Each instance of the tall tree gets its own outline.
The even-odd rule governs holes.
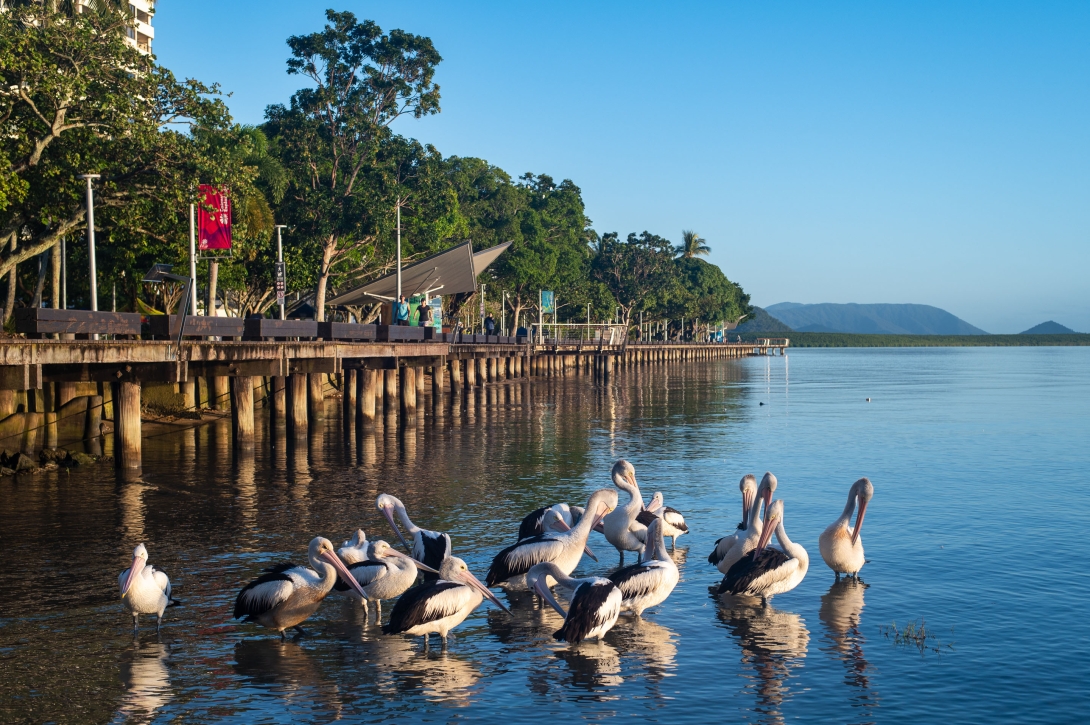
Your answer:
[[[185,210],[196,198],[198,181],[239,186],[248,183],[249,171],[232,166],[228,154],[206,142],[209,136],[230,132],[229,116],[215,89],[191,80],[182,82],[124,40],[132,17],[104,2],[93,12],[69,14],[62,3],[21,3],[0,13],[0,97],[0,120],[5,128],[0,163],[0,249],[11,251],[0,258],[0,277],[20,263],[56,245],[64,235],[75,236],[85,224],[84,183],[76,177],[86,172],[102,175],[94,184],[101,273],[122,280],[135,293],[138,266],[149,261],[175,261],[174,252],[185,254]],[[74,296],[80,295],[78,276],[69,283]],[[193,132],[197,127],[207,130],[203,139]]]
[[[711,250],[704,239],[695,231],[691,230],[682,230],[682,243],[676,248],[676,252],[681,258],[688,259],[692,259],[698,256],[705,256],[709,254]]]
[[[288,223],[294,225],[294,233],[316,249],[315,303],[318,319],[323,319],[327,288],[338,264],[375,243],[382,207],[398,200],[376,199],[363,180],[376,162],[383,141],[390,137],[389,125],[402,115],[421,117],[439,112],[440,88],[433,80],[435,67],[441,60],[430,39],[395,29],[386,35],[374,21],[358,21],[353,13],[328,10],[326,16],[328,23],[322,31],[289,39],[288,73],[305,76],[312,85],[293,94],[289,108],[278,104],[267,108],[268,129],[292,178],[283,204]]]
[[[621,241],[615,232],[602,235],[598,242],[599,252],[594,258],[591,270],[592,278],[605,285],[621,309],[623,325],[629,326],[634,312],[654,310],[658,306],[663,304],[675,294],[677,286],[676,269],[673,263],[674,247],[668,240],[645,231],[638,236],[631,232],[625,241]]]

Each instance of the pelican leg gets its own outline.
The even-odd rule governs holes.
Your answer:
[[[296,625],[293,629],[297,631],[300,636],[310,636],[309,633],[300,626]]]
[[[378,623],[381,624],[382,615],[381,610],[381,599],[376,601],[376,618]]]
[[[624,549],[620,549],[620,565],[624,566],[625,553]]]
[[[364,611],[365,623],[366,623],[369,617],[369,610],[368,603],[366,599],[361,598],[361,605]]]
[[[134,635],[137,635],[139,631],[138,620],[138,615],[134,613],[133,616],[133,627]]]
[[[447,635],[441,635],[442,645],[441,649],[444,651],[447,650],[448,644]]]
[[[282,641],[286,641],[286,639],[287,639],[285,630],[281,629],[280,632],[282,640]]]
[[[161,627],[163,619],[163,615],[160,613],[157,618],[156,631],[157,635],[161,630]]]
[[[835,581],[839,583],[840,579],[841,576],[839,571],[835,571],[837,572],[834,572],[835,576]]]
[[[424,650],[427,651],[429,646],[429,636],[426,632],[424,635]]]

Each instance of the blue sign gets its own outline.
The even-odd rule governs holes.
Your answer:
[[[541,291],[541,306],[543,314],[555,314],[555,299],[553,291]]]

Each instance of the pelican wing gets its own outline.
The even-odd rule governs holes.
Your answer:
[[[168,576],[163,571],[152,568],[153,569],[152,574],[154,580],[157,585],[165,594],[169,601],[171,597],[171,585]]]
[[[736,545],[738,538],[738,534],[736,533],[729,536],[722,537],[715,542],[715,547],[712,552],[708,557],[708,562],[713,565],[718,566],[719,562],[723,560],[734,545]]]
[[[641,510],[636,517],[636,522],[643,525],[644,527],[649,526],[652,521],[657,517],[653,512],[646,510]]]
[[[521,540],[516,544],[503,549],[493,560],[486,577],[486,584],[490,587],[519,575],[526,574],[533,565],[554,560],[559,557],[564,546],[564,541],[552,534],[548,533]]]
[[[543,519],[548,507],[542,507],[533,511],[525,516],[520,524],[518,535],[518,541],[544,533],[543,524]]]
[[[451,555],[451,541],[448,534],[420,529],[414,538],[412,555],[415,559],[438,570],[443,560]],[[425,573],[425,579],[435,579],[437,575]]]
[[[591,632],[617,618],[621,608],[622,594],[613,582],[602,577],[580,584],[573,596],[568,614],[562,627],[553,635],[555,639],[577,644],[583,640]]]
[[[747,553],[729,569],[720,585],[718,593],[744,594],[758,595],[770,584],[789,574],[798,564],[797,560],[790,559],[783,551],[769,546],[757,557],[755,549]]]
[[[668,565],[664,562],[653,560],[625,567],[611,574],[609,578],[620,590],[624,599],[628,600],[647,595],[656,590],[661,583]]]
[[[127,568],[121,572],[118,579],[119,590],[123,591],[125,580],[131,568]]]
[[[398,599],[391,613],[389,622],[383,626],[383,632],[387,634],[406,632],[416,626],[439,620],[456,613],[464,607],[472,594],[469,587],[458,583],[441,580],[436,580],[419,585],[408,590]]]
[[[291,597],[296,587],[295,570],[302,568],[291,564],[282,564],[267,568],[264,574],[248,584],[240,591],[236,599],[233,616],[237,619],[242,617],[245,621],[265,613],[278,606]]]
[[[656,512],[662,517],[664,521],[680,531],[688,532],[688,528],[685,522],[684,516],[678,511],[670,507],[663,507]]]
[[[384,577],[389,573],[386,561],[367,560],[346,566],[348,570],[360,585],[364,587]],[[333,587],[338,592],[356,591],[345,582],[339,575]]]

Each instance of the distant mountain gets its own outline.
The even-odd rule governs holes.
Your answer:
[[[1077,334],[1075,331],[1063,325],[1050,320],[1039,324],[1021,333],[1026,335],[1037,334]]]
[[[983,335],[988,333],[937,307],[915,304],[837,304],[831,303],[805,304],[787,302],[772,305],[764,309],[770,314],[798,332],[837,332],[867,334],[960,335]]]
[[[794,331],[788,326],[778,319],[770,315],[762,308],[754,306],[752,313],[743,323],[739,325],[735,332],[740,334],[755,333],[788,333]]]

